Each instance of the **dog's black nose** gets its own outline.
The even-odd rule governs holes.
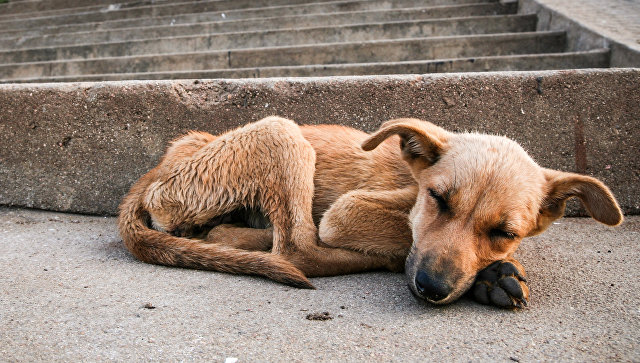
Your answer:
[[[432,278],[429,274],[422,270],[418,270],[415,280],[415,284],[419,294],[424,297],[432,301],[438,301],[442,300],[448,296],[451,292],[451,288],[445,283]]]

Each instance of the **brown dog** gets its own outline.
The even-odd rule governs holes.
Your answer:
[[[420,298],[436,304],[450,303],[470,289],[479,302],[510,308],[525,305],[529,295],[522,266],[511,257],[523,238],[543,232],[551,222],[563,215],[567,199],[578,196],[594,219],[609,225],[621,224],[623,216],[610,190],[595,178],[541,168],[515,142],[503,137],[474,134],[454,134],[427,122],[414,119],[389,120],[372,136],[354,129],[334,125],[300,126],[284,118],[270,117],[218,136],[194,132],[173,141],[159,165],[137,181],[120,206],[119,229],[127,248],[140,260],[157,264],[261,275],[297,287],[313,287],[305,276],[327,276],[384,268],[395,271],[405,270],[412,293]]]

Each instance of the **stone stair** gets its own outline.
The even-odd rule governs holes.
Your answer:
[[[603,68],[609,66],[610,52],[607,48],[571,49],[564,31],[539,29],[537,14],[518,13],[518,2],[491,0],[359,0],[325,1],[317,0],[268,0],[136,1],[117,4],[104,0],[78,1],[50,0],[48,9],[41,1],[14,1],[0,6],[0,82],[99,81],[103,80],[217,78],[399,74],[415,73]]]

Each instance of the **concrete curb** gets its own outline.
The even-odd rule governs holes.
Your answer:
[[[0,204],[84,213],[114,214],[121,198],[136,179],[156,163],[170,140],[193,128],[216,133],[273,114],[282,115],[303,124],[338,123],[370,131],[387,119],[406,116],[427,119],[454,131],[475,130],[506,135],[520,142],[541,165],[562,170],[583,172],[600,178],[612,188],[626,213],[640,214],[640,179],[638,153],[640,149],[640,69],[612,69],[605,70],[447,74],[443,75],[240,80],[176,81],[146,81],[57,84],[0,84],[0,141],[3,146],[0,153]]]

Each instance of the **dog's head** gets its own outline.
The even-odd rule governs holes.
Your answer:
[[[432,303],[443,304],[454,301],[470,288],[478,272],[496,260],[501,260],[513,254],[523,238],[542,232],[556,219],[563,215],[567,198],[578,197],[593,218],[608,225],[617,225],[622,222],[623,216],[610,190],[598,180],[587,176],[546,169],[537,165],[518,144],[504,137],[476,134],[453,134],[430,123],[414,119],[399,119],[386,122],[362,144],[363,150],[372,150],[390,136],[399,135],[402,154],[419,186],[417,200],[410,214],[413,244],[406,262],[406,272],[410,289],[415,295]]]

